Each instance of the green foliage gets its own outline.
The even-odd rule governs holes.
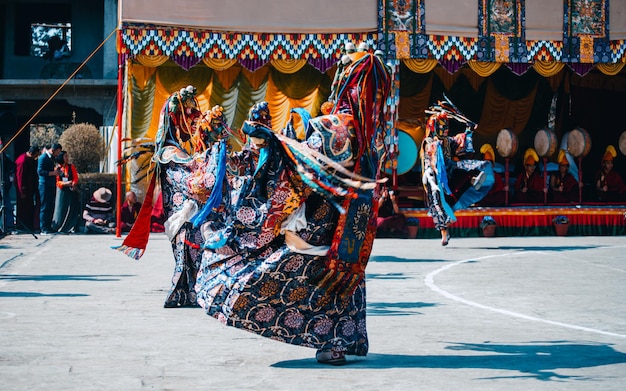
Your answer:
[[[100,162],[105,158],[105,143],[98,129],[93,125],[85,123],[71,125],[59,138],[59,142],[62,146],[69,154],[72,162],[76,167],[79,173],[88,173],[99,172],[100,166]]]

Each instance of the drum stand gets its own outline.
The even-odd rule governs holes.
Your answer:
[[[505,186],[508,190],[509,184],[509,158],[505,158]],[[505,192],[505,206],[508,206],[509,202],[509,192],[507,189]]]
[[[544,189],[543,187],[544,197],[544,204],[547,204],[547,199],[548,195],[546,190],[545,192],[546,186],[548,186],[547,181],[547,168],[548,158],[544,156],[543,159],[543,181]]]
[[[582,161],[582,157],[578,157],[578,177],[579,197],[579,205],[582,205]]]

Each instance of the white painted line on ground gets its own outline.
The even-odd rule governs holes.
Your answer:
[[[575,325],[540,318],[502,309],[496,308],[461,298],[442,289],[437,286],[434,281],[434,277],[441,272],[464,263],[485,259],[511,256],[520,252],[487,256],[458,261],[444,266],[428,274],[425,278],[425,284],[432,290],[452,300],[468,305],[490,311],[535,322],[539,322],[556,326],[611,336],[626,338],[626,335],[608,332],[601,330]]]

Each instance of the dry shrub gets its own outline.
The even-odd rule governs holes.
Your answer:
[[[79,123],[71,126],[65,130],[59,139],[59,143],[62,145],[63,149],[69,153],[72,162],[76,167],[79,173],[99,172],[100,166],[100,162],[105,158],[105,143],[98,129],[93,125],[85,123]]]
[[[63,127],[55,124],[30,124],[30,145],[41,147],[46,146],[46,145],[50,146],[55,143],[58,142],[59,138],[63,131]]]

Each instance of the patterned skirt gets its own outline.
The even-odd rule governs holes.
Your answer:
[[[202,264],[197,277],[198,302],[210,316],[214,317],[227,325],[239,328],[282,342],[319,349],[337,348],[348,354],[363,356],[367,354],[368,344],[366,325],[366,292],[364,279],[351,295],[342,295],[325,290],[318,285],[315,278],[325,266],[326,257],[293,252],[281,240],[258,251],[242,255],[241,247],[224,246],[215,251],[205,250],[202,259]],[[337,220],[337,212],[322,200],[312,197],[307,203],[307,229],[298,234],[310,244],[317,246],[329,242]]]

